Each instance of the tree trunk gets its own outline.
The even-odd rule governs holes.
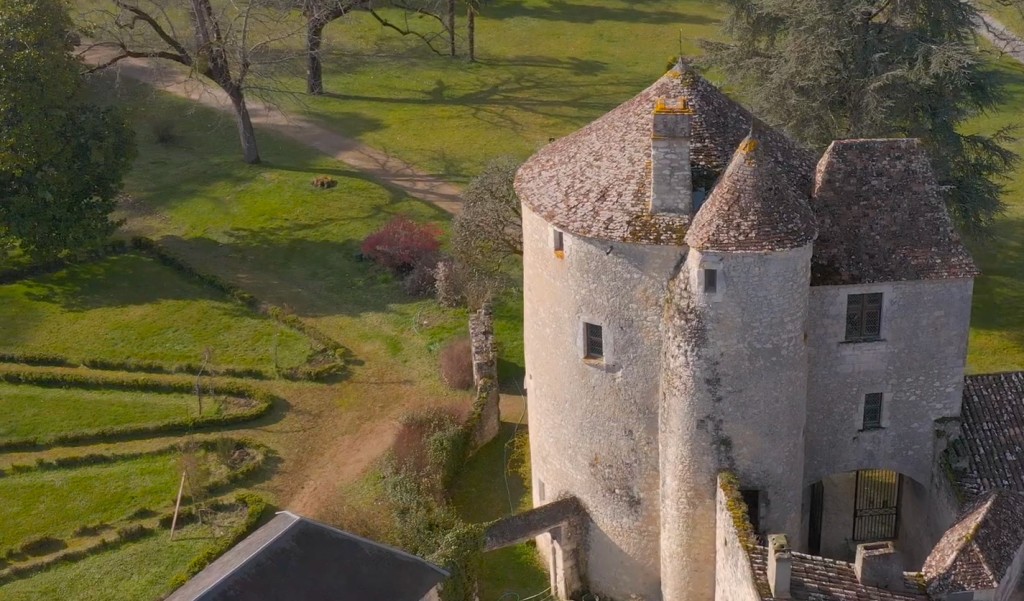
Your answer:
[[[449,36],[450,52],[451,57],[457,56],[456,49],[456,4],[457,0],[447,0],[448,5],[447,20],[447,27]]]
[[[254,130],[246,104],[243,93],[239,90],[228,91],[228,94],[234,107],[243,153],[243,159],[246,164],[259,164],[261,161],[259,154]]]
[[[322,65],[320,55],[323,33],[326,23],[319,19],[311,18],[307,24],[307,92],[312,95],[322,95],[324,91],[322,76]]]
[[[475,21],[476,11],[472,0],[467,3],[467,33],[468,55],[468,59],[471,63],[475,61]]]

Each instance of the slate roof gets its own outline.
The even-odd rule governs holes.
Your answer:
[[[1024,371],[966,376],[961,411],[961,435],[947,452],[947,458],[952,465],[956,484],[966,498],[974,498],[994,489],[1006,489],[1024,493]]]
[[[166,601],[335,601],[342,599],[349,601],[418,601],[449,576],[445,571],[414,556],[287,512],[281,512],[275,518],[242,541],[172,594]]]
[[[754,118],[748,111],[730,99],[686,65],[681,64],[638,95],[580,130],[545,146],[522,166],[516,178],[517,193],[526,206],[560,229],[584,237],[645,244],[682,244],[690,220],[687,216],[649,213],[652,112],[658,98],[673,99],[685,98],[692,110],[690,152],[695,181],[712,181],[724,171],[735,150],[751,128]],[[814,158],[778,131],[767,129],[760,140],[763,153],[776,163],[793,189],[809,195],[813,180]]]
[[[1018,550],[1024,542],[1024,495],[1011,491],[991,491],[971,504],[945,533],[926,559],[922,571],[925,576],[929,593],[935,595],[955,592],[993,589],[998,586],[1009,569]]]
[[[812,285],[974,277],[979,272],[954,229],[945,207],[933,170],[920,142],[914,139],[835,140],[818,163],[812,204],[819,230],[812,265]]]
[[[742,252],[782,251],[801,247],[812,241],[816,235],[816,226],[805,195],[795,190],[759,142],[762,132],[753,131],[741,142],[728,166],[705,203],[696,214],[685,238],[686,245],[699,250]]]
[[[912,574],[905,576],[903,590],[897,591],[862,585],[857,578],[853,564],[826,558],[798,553],[792,553],[791,598],[796,601],[927,601],[928,597],[920,588]],[[756,579],[763,584],[762,589],[767,590],[767,548],[756,546],[750,554],[750,558]],[[763,599],[768,600],[773,599],[770,594]]]

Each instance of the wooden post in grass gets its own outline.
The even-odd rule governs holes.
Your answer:
[[[173,540],[180,507],[183,494],[186,476],[186,472],[183,471],[176,502],[174,513],[172,519],[170,538]]]

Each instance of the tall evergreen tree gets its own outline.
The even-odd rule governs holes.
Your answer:
[[[83,97],[79,64],[72,55],[71,23],[63,0],[0,0],[0,91],[0,242],[15,244],[32,255],[49,256],[86,249],[103,242],[118,225],[110,219],[123,176],[130,167],[134,147],[132,130],[115,111],[88,104]]]
[[[758,115],[819,150],[836,138],[919,136],[926,144],[953,214],[966,232],[982,231],[1002,209],[1002,178],[1018,157],[1004,145],[1014,133],[1008,130],[968,135],[957,131],[966,119],[997,104],[998,86],[980,58],[974,31],[978,9],[963,0],[723,0],[732,12],[725,26],[734,43],[707,43],[710,64],[725,74],[728,83],[737,87]]]

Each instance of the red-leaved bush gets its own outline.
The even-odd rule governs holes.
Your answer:
[[[364,256],[385,267],[401,274],[408,273],[418,264],[435,255],[440,247],[441,228],[433,224],[422,224],[414,222],[403,216],[395,216],[379,230],[371,234],[362,242],[361,251]]]

